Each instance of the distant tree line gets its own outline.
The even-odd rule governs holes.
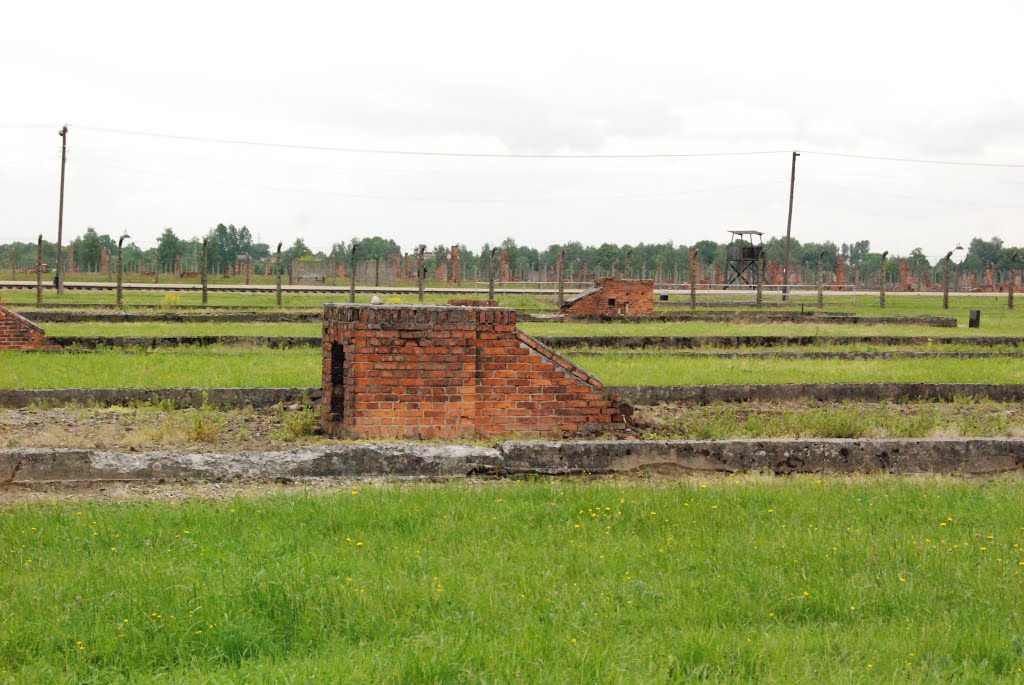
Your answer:
[[[689,276],[689,245],[657,243],[583,245],[579,242],[553,244],[542,250],[520,245],[511,236],[498,243],[484,243],[477,252],[460,244],[460,268],[467,277],[486,278],[491,250],[506,254],[512,278],[527,280],[553,274],[559,253],[564,250],[564,266],[567,278],[606,275],[686,280]],[[203,239],[207,239],[207,259],[210,273],[229,273],[239,257],[253,260],[255,274],[275,273],[273,255],[277,246],[255,241],[249,228],[221,223],[210,229],[204,236],[185,239],[178,236],[171,227],[164,230],[153,247],[143,250],[128,238],[124,246],[125,265],[131,271],[173,272],[178,265],[185,272],[199,271]],[[848,268],[876,275],[881,262],[881,252],[872,250],[868,240],[837,245],[830,241],[819,243],[791,240],[790,266],[812,274],[822,253],[826,272],[834,272],[841,254]],[[357,262],[394,259],[405,254],[394,240],[372,235],[333,244],[329,252],[311,250],[300,236],[281,249],[282,270],[287,273],[293,259],[327,259],[334,265],[349,264],[353,244],[357,245]],[[990,264],[999,274],[1008,271],[1013,254],[1021,252],[1016,268],[1024,267],[1024,249],[1006,246],[1001,238],[974,238],[964,250],[955,252],[953,258],[963,272],[979,274]],[[118,237],[100,233],[91,227],[64,248],[73,246],[74,268],[79,271],[100,271],[104,250],[110,254],[110,269],[114,268]],[[0,245],[0,274],[13,267],[21,269],[35,268],[36,243],[14,242]],[[906,258],[913,274],[940,270],[942,255],[926,255],[920,247],[905,255],[890,254],[886,269],[889,280],[898,278],[898,257]],[[698,251],[697,259],[706,270],[725,265],[727,243],[703,239],[693,245]],[[425,264],[430,274],[450,258],[450,245],[434,245]],[[764,242],[766,259],[780,263],[784,260],[785,238],[771,237]],[[56,260],[55,243],[43,240],[43,261],[52,268]]]

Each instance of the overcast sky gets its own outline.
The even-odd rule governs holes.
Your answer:
[[[69,125],[65,234],[72,238],[91,226],[114,235],[125,229],[145,248],[169,225],[183,238],[200,235],[218,222],[247,225],[264,243],[289,242],[301,234],[314,249],[371,233],[393,238],[408,250],[418,242],[479,245],[509,236],[525,244],[725,240],[731,227],[785,235],[791,150],[800,149],[792,235],[802,241],[870,239],[873,247],[902,255],[918,245],[934,256],[975,235],[1024,244],[1024,169],[899,163],[826,156],[809,151],[995,163],[1024,164],[1024,2],[1000,2],[559,2],[432,2],[289,3],[7,3],[0,29],[0,241],[55,239],[60,151],[59,124]],[[499,154],[633,155],[781,151],[773,154],[651,159],[538,159],[407,156],[232,145],[101,132],[98,128],[307,146]]]

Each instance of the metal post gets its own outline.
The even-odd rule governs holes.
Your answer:
[[[56,275],[57,291],[58,295],[63,295],[64,289],[62,250],[62,234],[63,212],[65,180],[66,154],[66,148],[68,127],[65,124],[59,132],[62,139],[62,150],[59,199],[58,230],[56,253]]]
[[[421,244],[417,249],[417,270],[418,292],[418,300],[421,304],[424,300],[424,285],[425,267],[423,257],[426,247],[425,245]]]
[[[564,264],[565,250],[563,249],[559,252],[556,264],[557,278],[557,303],[560,308],[564,303]]]
[[[380,257],[375,255],[374,260],[375,264],[374,279],[374,286],[379,288],[380,282]]]
[[[123,295],[122,291],[123,287],[123,242],[126,238],[130,238],[126,232],[119,238],[118,244],[117,263],[117,284],[116,303],[119,310],[123,310]]]
[[[793,209],[795,182],[796,161],[800,153],[795,151],[792,154],[791,179],[789,201],[787,224],[785,252],[783,271],[783,277],[782,300],[788,300],[789,284],[789,271],[791,236],[791,229]]]
[[[817,264],[817,306],[822,309],[824,302],[823,294],[824,290],[823,285],[823,259],[825,252],[823,251],[819,253]]]
[[[353,241],[350,258],[351,266],[351,277],[350,286],[349,303],[355,303],[356,281],[356,263],[357,243]]]
[[[282,307],[282,281],[281,258],[281,251],[283,243],[279,242],[276,253],[276,303],[278,307]]]
[[[879,296],[880,308],[883,309],[886,307],[886,263],[888,251],[884,251],[881,256]]]
[[[1019,257],[1019,253],[1015,253],[1011,257],[1010,262],[1008,292],[1008,297],[1007,301],[1008,305],[1008,309],[1012,311],[1014,308],[1014,295],[1015,279],[1016,275],[1014,266]]]
[[[489,285],[488,296],[488,301],[494,301],[494,285],[495,275],[494,262],[496,253],[499,248],[496,247],[491,250],[488,268]]]
[[[41,233],[38,238],[37,249],[36,276],[37,274],[36,292],[36,303],[37,307],[41,307],[43,303],[42,278],[42,246],[43,238]]]
[[[202,291],[202,304],[207,306],[208,300],[208,291],[207,293],[208,279],[207,273],[208,267],[208,239],[204,238],[202,245],[202,257],[200,266],[200,270]]]
[[[695,310],[696,306],[696,290],[697,268],[697,256],[698,250],[695,248],[689,248],[689,255],[690,285],[690,304],[691,310]]]

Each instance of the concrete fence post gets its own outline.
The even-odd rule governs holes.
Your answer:
[[[38,307],[41,307],[43,303],[42,278],[42,244],[43,238],[40,233],[37,243],[37,253],[36,272],[37,278],[36,291],[36,303]]]
[[[557,304],[560,308],[564,303],[564,263],[565,251],[564,249],[559,252],[556,265],[557,277]]]
[[[1016,270],[1014,267],[1019,257],[1019,253],[1014,253],[1010,259],[1009,282],[1007,292],[1007,303],[1008,309],[1012,311],[1014,308],[1014,292],[1016,276]]]
[[[879,301],[881,310],[886,307],[886,264],[888,251],[884,251],[881,256],[880,271]]]
[[[201,258],[200,271],[202,294],[202,304],[207,306],[208,302],[208,239],[204,238],[202,245],[202,253]]]
[[[118,310],[123,310],[123,243],[125,239],[130,237],[126,232],[118,239],[117,266],[117,285],[116,302]]]
[[[951,250],[944,259],[943,264],[943,309],[949,310],[950,275],[950,262],[952,254]]]
[[[350,258],[351,274],[349,302],[351,303],[355,303],[356,287],[356,264],[357,244],[353,241]]]
[[[417,273],[418,295],[418,300],[420,303],[424,302],[424,281],[425,273],[424,254],[426,247],[423,243],[417,249]]]
[[[488,298],[489,301],[494,301],[495,264],[494,265],[495,258],[498,248],[496,247],[491,249],[488,267],[488,277],[489,281]]]
[[[756,274],[756,306],[759,308],[763,306],[763,290],[765,267],[765,257],[763,251],[757,263]]]
[[[281,251],[283,243],[279,242],[276,252],[276,303],[278,307],[282,307],[282,281],[281,258]]]
[[[697,258],[698,250],[695,248],[690,248],[689,253],[689,261],[690,297],[690,306],[691,310],[695,310],[696,306],[696,291],[697,269]]]
[[[817,304],[818,308],[823,308],[824,302],[823,271],[823,258],[825,253],[824,251],[819,254],[817,264]]]
[[[376,256],[374,259],[374,286],[379,288],[380,284],[380,257]]]

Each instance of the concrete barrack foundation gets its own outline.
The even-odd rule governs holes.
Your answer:
[[[276,481],[385,477],[408,478],[457,478],[474,476],[647,474],[730,473],[743,472],[841,474],[861,473],[981,475],[1024,471],[1024,439],[976,438],[968,439],[840,439],[688,441],[512,441],[488,447],[466,445],[384,444],[347,444],[271,452],[243,452],[228,454],[198,454],[174,451],[137,453],[66,449],[0,449],[0,486],[121,481],[165,482]]]

